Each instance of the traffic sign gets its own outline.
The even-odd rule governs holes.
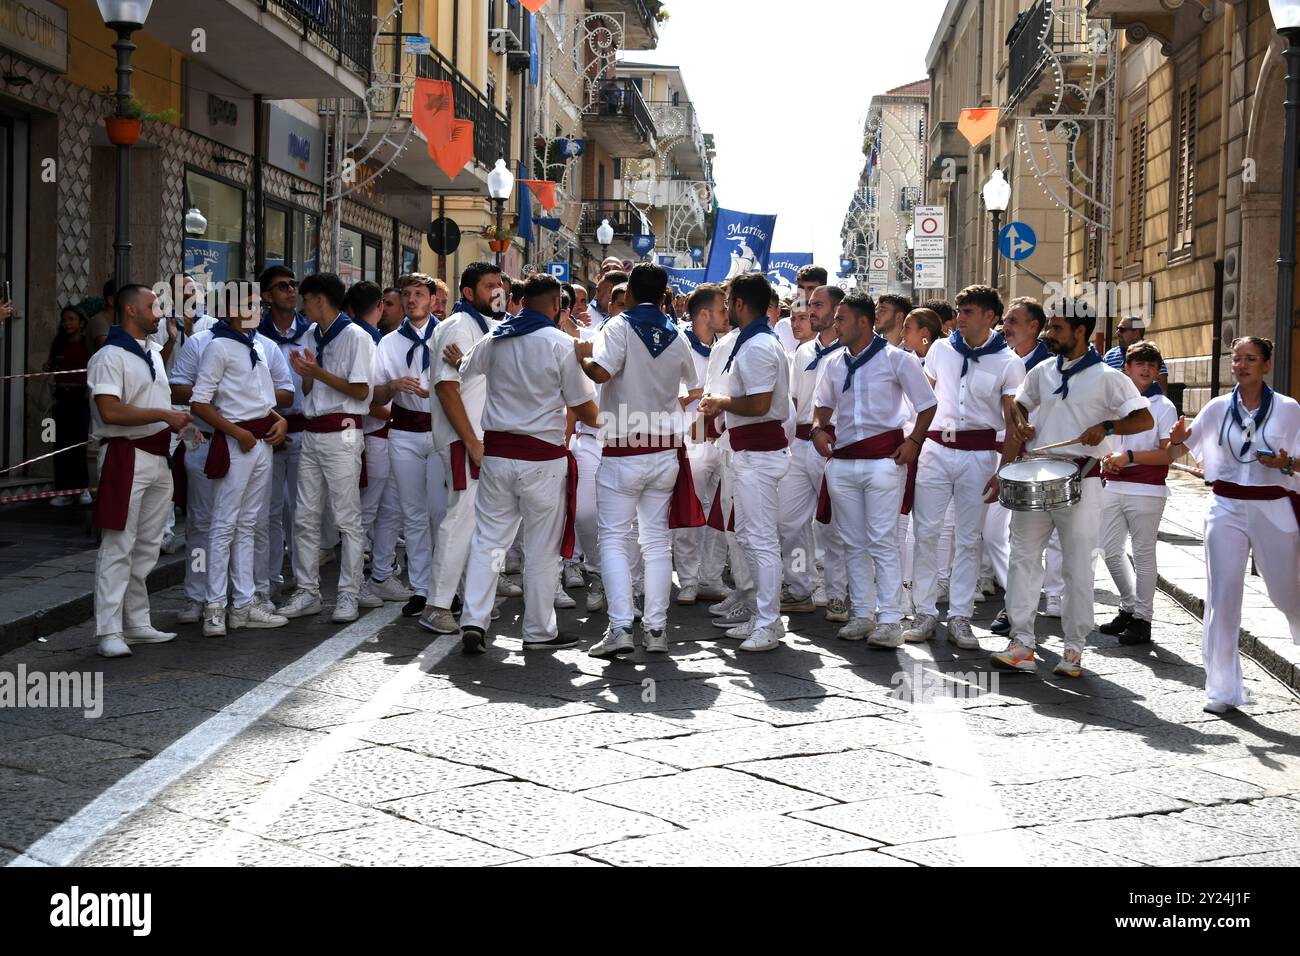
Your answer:
[[[889,267],[889,259],[887,255],[880,255],[874,254],[870,257],[869,264],[869,272],[887,272]]]
[[[913,242],[913,259],[932,259],[944,257],[946,240],[943,236],[927,237],[915,236]]]
[[[430,226],[427,235],[428,244],[433,252],[440,255],[449,255],[456,251],[461,241],[461,232],[457,223],[449,217],[443,217],[433,221]]]
[[[944,206],[916,206],[914,210],[914,236],[916,241],[926,238],[942,237],[946,235],[946,211]]]
[[[1036,248],[1037,240],[1035,231],[1027,223],[1013,221],[1004,226],[999,233],[999,249],[1002,256],[1011,261],[1020,261],[1032,255]]]
[[[945,261],[940,258],[934,259],[918,260],[914,262],[914,280],[913,285],[914,289],[931,288],[945,288]]]
[[[566,283],[570,281],[570,266],[568,262],[560,261],[552,261],[547,264],[546,268],[549,275],[562,283]]]

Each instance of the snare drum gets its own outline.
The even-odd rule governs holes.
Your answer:
[[[1000,468],[997,474],[999,485],[999,502],[1009,510],[1027,512],[1049,511],[1071,506],[1080,500],[1082,483],[1080,467],[1072,461],[1047,457],[1031,457],[1012,462]]]

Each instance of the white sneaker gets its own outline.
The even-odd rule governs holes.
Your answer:
[[[361,608],[375,608],[382,607],[384,603],[384,599],[379,595],[375,593],[374,586],[370,580],[366,579],[361,584],[358,595],[358,603]]]
[[[357,620],[359,616],[357,596],[346,592],[337,595],[335,609],[330,620],[337,623],[349,623]]]
[[[169,554],[173,554],[179,551],[183,545],[183,540],[180,536],[173,534],[168,534],[163,539],[160,549],[162,553]]]
[[[645,651],[649,653],[667,653],[669,649],[665,630],[645,630],[643,644]]]
[[[110,634],[100,638],[98,645],[98,655],[108,658],[125,657],[133,655],[121,634]]]
[[[523,596],[523,588],[517,583],[502,574],[498,578],[497,590],[496,593],[498,597],[509,598],[517,598]]]
[[[705,581],[700,583],[697,588],[697,600],[716,602],[725,600],[732,592],[719,580],[717,581]]]
[[[815,606],[820,607],[825,607],[828,603],[827,593],[824,586],[819,585],[812,591],[812,599]]]
[[[74,497],[70,495],[64,495],[62,496],[57,496],[50,499],[50,505],[57,508],[71,506],[74,502]]]
[[[554,607],[558,609],[570,609],[576,607],[576,600],[566,592],[558,582],[554,600]]]
[[[269,613],[257,604],[254,603],[242,608],[232,608],[229,613],[228,622],[229,629],[234,630],[245,628],[254,629],[268,629],[280,627],[289,624],[289,618],[273,613]]]
[[[434,633],[455,635],[460,633],[458,622],[449,609],[438,608],[428,604],[418,621],[419,626]]]
[[[977,593],[989,596],[994,596],[997,592],[997,587],[996,580],[991,576],[984,576],[979,579],[977,586]]]
[[[884,648],[897,648],[904,643],[903,631],[901,623],[879,624],[867,639],[868,645]]]
[[[266,594],[255,593],[252,606],[260,609],[267,614],[272,615],[276,615],[276,610],[274,604]]]
[[[385,602],[405,602],[413,596],[413,591],[402,584],[398,575],[395,573],[380,582],[368,581],[369,589],[374,596]]]
[[[204,605],[202,601],[187,600],[178,614],[175,621],[180,624],[195,624],[202,620]]]
[[[566,588],[581,588],[587,583],[580,564],[576,563],[566,564],[563,571],[563,586]]]
[[[948,639],[960,648],[974,650],[980,649],[980,643],[973,633],[970,619],[966,617],[948,617],[947,626]]]
[[[745,639],[751,636],[754,632],[755,628],[753,618],[751,617],[743,622],[732,627],[726,630],[724,636],[731,638],[736,638]]]
[[[850,613],[846,601],[842,598],[836,597],[830,599],[826,605],[825,621],[832,623],[847,623],[850,619]]]
[[[718,603],[711,605],[708,609],[709,614],[716,617],[725,616],[735,609],[738,604],[744,603],[744,598],[737,592],[733,592]]]
[[[756,612],[756,608],[747,602],[741,601],[734,606],[731,611],[724,615],[716,617],[712,622],[713,626],[724,629],[733,628],[750,620]]]
[[[1061,618],[1062,614],[1062,599],[1060,595],[1050,595],[1046,598],[1044,611],[1042,613],[1044,617],[1053,618]]]
[[[1207,701],[1202,708],[1204,712],[1219,715],[1227,713],[1229,711],[1237,708],[1233,705],[1217,701]]]
[[[698,590],[696,586],[692,586],[684,587],[679,590],[676,602],[679,605],[694,605],[698,598]]]
[[[587,612],[594,613],[607,609],[607,599],[601,578],[594,576],[589,583],[585,606]]]
[[[293,593],[287,602],[277,608],[276,613],[281,616],[291,619],[320,613],[322,606],[319,592],[305,590],[300,588]]]
[[[225,605],[211,603],[204,606],[202,632],[204,637],[221,637],[226,635],[227,631]]]
[[[906,642],[917,643],[927,641],[933,636],[937,623],[936,616],[923,614],[917,616],[911,626],[903,631],[903,637]]]
[[[81,493],[78,500],[80,505],[87,506],[92,505],[94,501],[92,494],[88,491],[86,491]]]
[[[851,619],[848,624],[838,630],[837,635],[841,640],[858,641],[870,636],[876,628],[875,618],[871,616],[857,617]]]
[[[590,657],[609,658],[621,654],[632,653],[635,648],[633,635],[631,630],[627,628],[616,628],[610,627],[604,637],[587,652]]]
[[[127,644],[148,643],[165,643],[174,640],[178,635],[174,632],[161,631],[150,625],[148,626],[124,629],[123,637]]]
[[[763,652],[773,650],[781,646],[785,628],[779,622],[756,630],[740,645],[740,650],[750,652]]]

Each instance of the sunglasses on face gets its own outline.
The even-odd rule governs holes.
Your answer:
[[[272,291],[277,291],[296,290],[298,283],[292,280],[285,280],[274,284],[270,287]]]

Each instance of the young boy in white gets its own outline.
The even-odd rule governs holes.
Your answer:
[[[903,644],[901,597],[902,572],[898,533],[898,516],[904,492],[905,467],[916,458],[935,412],[937,399],[916,356],[890,345],[874,331],[875,311],[871,297],[850,293],[836,309],[836,332],[844,348],[830,357],[816,390],[813,437],[818,454],[831,459],[826,472],[833,519],[846,547],[851,619],[837,634],[848,641],[866,639],[875,647],[892,648]],[[916,424],[909,435],[902,429],[915,413]],[[876,609],[867,600],[874,580]],[[828,427],[835,416],[833,437]]]
[[[204,353],[191,398],[192,413],[215,429],[207,448],[205,474],[214,482],[212,515],[208,537],[207,593],[203,625],[204,637],[224,636],[227,628],[271,628],[286,625],[288,620],[254,603],[255,586],[256,526],[265,522],[269,506],[273,447],[286,439],[287,422],[273,410],[277,404],[288,405],[293,397],[288,387],[277,392],[271,373],[272,355],[283,360],[272,343],[258,336],[255,330],[260,303],[251,295],[234,317],[217,322]],[[229,623],[226,612],[228,591],[230,600]]]
[[[304,558],[318,554],[322,513],[327,499],[343,544],[336,606],[331,620],[346,623],[358,619],[358,597],[363,571],[365,536],[362,526],[359,481],[363,445],[362,424],[370,406],[372,365],[375,348],[370,335],[340,312],[344,291],[342,281],[334,274],[320,273],[305,278],[300,288],[306,315],[316,324],[305,351],[292,354],[291,363],[303,382],[306,425],[300,461],[295,520],[295,537],[298,554]],[[311,560],[299,560],[297,590],[277,612],[290,618],[319,613],[321,605],[318,563]]]
[[[495,326],[493,304],[502,293],[501,269],[492,263],[476,262],[467,267],[461,276],[459,300],[448,317],[436,328],[432,346],[434,367],[429,374],[434,390],[429,402],[434,445],[441,460],[446,483],[447,511],[437,529],[433,552],[432,589],[419,626],[436,633],[457,634],[460,630],[451,609],[457,590],[461,587],[469,554],[483,453],[482,418],[487,386],[485,377],[480,374],[465,376],[442,356],[449,350],[458,357],[469,353]]]
[[[186,602],[176,619],[177,623],[200,623],[207,603],[207,570],[208,536],[211,519],[214,489],[212,480],[205,473],[207,447],[200,445],[192,452],[186,449],[183,462],[186,483],[185,532],[187,556],[184,587]],[[188,406],[204,352],[212,337],[211,322],[207,327],[188,336],[175,356],[169,378],[173,406]],[[196,418],[192,425],[208,443],[212,438],[212,426]]]
[[[190,422],[190,414],[171,409],[171,397],[160,349],[147,338],[158,329],[159,318],[154,312],[154,293],[140,285],[124,285],[116,294],[119,324],[111,327],[104,344],[88,361],[87,380],[91,395],[92,435],[99,440],[99,487],[92,523],[103,532],[96,562],[95,624],[99,655],[107,657],[130,656],[130,643],[163,643],[175,639],[175,633],[159,631],[151,625],[146,578],[157,562],[168,513],[172,506],[173,482],[167,459],[171,436]]]
[[[669,510],[679,479],[690,481],[689,465],[685,463],[683,402],[679,395],[685,387],[687,402],[698,400],[702,392],[690,344],[659,308],[667,288],[667,272],[660,266],[644,263],[635,266],[628,281],[628,299],[636,304],[607,322],[597,339],[576,343],[582,371],[603,387],[601,419],[605,445],[596,478],[603,578],[608,602],[609,625],[605,637],[588,653],[602,658],[632,652],[634,608],[630,546],[627,529],[636,520],[645,576],[644,641],[647,652],[667,652],[666,621],[672,574]]]

